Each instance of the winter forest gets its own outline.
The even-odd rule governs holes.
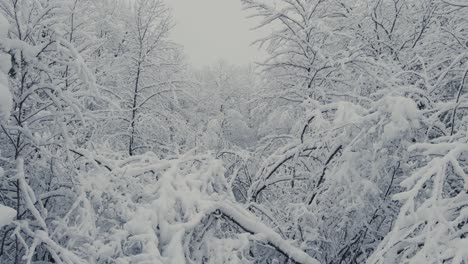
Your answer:
[[[251,65],[239,66],[221,62],[199,69],[188,64],[183,47],[171,39],[174,20],[167,0],[0,0],[0,264],[203,264],[398,264],[468,264],[468,0],[241,0],[245,15],[257,24],[252,30],[267,31],[252,44],[267,53],[266,58]]]

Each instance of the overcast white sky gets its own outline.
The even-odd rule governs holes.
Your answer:
[[[240,65],[255,61],[262,55],[256,47],[250,46],[251,42],[258,38],[258,32],[249,30],[256,24],[250,19],[245,18],[246,12],[241,10],[241,5],[240,0],[166,0],[169,5],[173,8],[173,14],[176,25],[172,32],[172,38],[178,43],[183,45],[190,62],[195,66],[200,67],[211,64],[221,59],[227,60],[227,62]]]

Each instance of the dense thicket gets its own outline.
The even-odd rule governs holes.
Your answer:
[[[170,40],[171,12],[162,0],[113,1],[105,0],[1,0],[0,9],[0,263],[73,264],[110,263],[217,263],[468,263],[468,94],[468,5],[464,1],[446,0],[241,0],[247,12],[271,33],[256,41],[270,55],[256,68],[231,66],[224,62],[199,70],[186,65],[182,48]]]

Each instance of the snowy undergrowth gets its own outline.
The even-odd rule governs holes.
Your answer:
[[[319,263],[311,257],[283,238],[242,206],[235,203],[234,197],[224,176],[224,168],[222,162],[208,155],[198,155],[191,152],[176,158],[162,160],[150,153],[115,162],[106,161],[109,171],[99,169],[82,176],[81,183],[81,194],[68,214],[58,224],[52,236],[57,242],[72,236],[65,245],[88,263],[107,263],[112,260],[119,264],[144,263],[248,263],[247,251],[251,240],[271,245],[298,263]],[[88,157],[102,161],[104,157]],[[233,249],[227,254],[227,249]],[[223,225],[223,229],[218,228]]]

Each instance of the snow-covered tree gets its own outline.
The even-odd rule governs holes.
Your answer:
[[[78,149],[82,144],[79,140],[85,140],[83,130],[87,125],[93,123],[93,119],[87,115],[88,109],[98,102],[93,76],[80,53],[66,36],[67,7],[73,2],[41,1],[5,1],[0,3],[2,14],[2,32],[1,51],[9,55],[2,54],[2,96],[11,91],[13,105],[11,112],[1,124],[2,132],[0,136],[2,149],[0,165],[4,169],[0,180],[2,204],[16,209],[15,224],[1,231],[2,239],[0,261],[7,263],[31,262],[33,258],[48,260],[56,257],[62,249],[49,239],[54,229],[54,223],[71,203],[73,184],[76,173],[73,164]],[[5,71],[9,73],[8,84],[5,88]],[[37,247],[38,256],[33,255]]]
[[[102,42],[98,51],[93,54],[96,65],[96,74],[100,89],[109,101],[112,102],[106,119],[99,128],[96,134],[95,140],[102,144],[112,145],[112,149],[132,155],[150,150],[165,153],[177,151],[187,139],[190,130],[188,124],[184,102],[189,98],[185,83],[183,59],[179,47],[168,39],[168,35],[172,26],[170,11],[163,1],[155,0],[142,0],[130,2],[103,3],[99,14],[107,17],[104,21],[98,16],[95,23],[99,23],[96,29],[96,38]]]
[[[240,174],[239,185],[243,185],[243,197],[273,211],[274,217],[265,217],[307,248],[308,253],[325,263],[364,263],[397,221],[401,204],[390,198],[405,187],[405,177],[412,172],[417,164],[408,148],[414,142],[423,142],[456,133],[453,124],[461,125],[464,113],[458,113],[461,104],[465,67],[466,34],[461,29],[466,22],[461,8],[435,1],[243,1],[246,8],[263,18],[260,27],[271,26],[274,33],[258,41],[267,46],[272,55],[263,65],[266,77],[264,97],[258,99],[257,111],[263,119],[261,134],[266,135],[252,159],[251,163],[259,165],[253,181],[244,174]],[[391,260],[402,261],[393,255],[386,258],[376,254],[374,259],[386,263]],[[402,240],[395,238],[387,248],[391,248]]]

